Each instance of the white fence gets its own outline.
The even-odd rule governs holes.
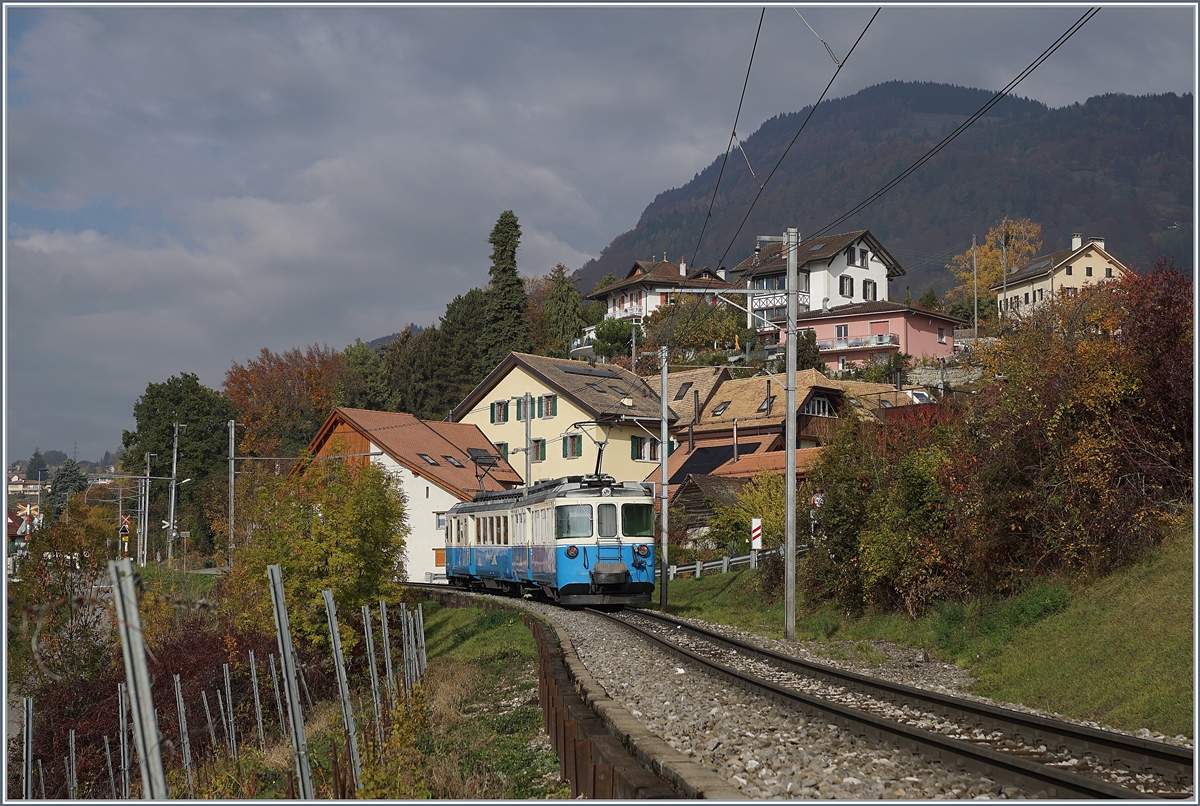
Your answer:
[[[748,554],[731,557],[727,556],[706,563],[698,560],[696,563],[683,566],[672,565],[668,567],[668,581],[684,575],[691,575],[696,578],[700,577],[704,571],[719,571],[724,574],[729,572],[732,567],[739,565],[747,565],[751,568],[757,568],[758,558],[782,553],[782,548],[763,551],[752,551]]]

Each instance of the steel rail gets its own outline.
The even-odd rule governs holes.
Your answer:
[[[1080,775],[880,717],[788,688],[736,670],[679,646],[652,632],[608,613],[589,609],[588,611],[638,633],[671,652],[695,663],[738,685],[773,699],[797,707],[805,713],[868,738],[910,749],[928,759],[956,765],[959,769],[983,775],[999,783],[1011,784],[1031,794],[1043,789],[1050,798],[1075,798],[1080,797],[1114,799],[1152,798],[1156,796],[1086,776]],[[740,652],[744,647],[766,657],[767,650],[735,642]],[[698,630],[676,619],[662,618],[683,628]],[[724,643],[736,640],[710,633]],[[794,663],[794,659],[779,655],[779,659]],[[626,610],[644,616],[648,611]]]
[[[744,642],[653,611],[630,609],[626,613],[678,626],[705,639],[737,649],[740,653],[797,669],[804,673],[899,706],[908,705],[954,720],[989,730],[1002,732],[1008,737],[1034,746],[1045,744],[1048,748],[1064,750],[1078,756],[1091,755],[1107,763],[1115,763],[1136,771],[1148,771],[1181,783],[1192,783],[1194,750],[1060,721],[913,687],[789,656]]]

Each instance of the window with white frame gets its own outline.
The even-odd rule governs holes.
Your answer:
[[[838,365],[839,371],[844,371],[847,366],[847,360],[846,356],[839,356],[838,361]]]
[[[806,401],[801,409],[801,413],[813,416],[832,418],[836,416],[835,410],[826,396],[819,394],[814,394]]]
[[[867,249],[859,249],[859,265],[863,267],[867,267],[868,263],[868,254],[869,254]]]
[[[531,455],[532,462],[540,462],[545,460],[546,456],[546,439],[536,438],[532,440],[532,446],[530,451]]]
[[[545,394],[538,397],[537,410],[537,416],[540,418],[551,418],[556,416],[557,412],[557,394]]]
[[[854,281],[852,277],[846,276],[839,277],[839,291],[842,297],[852,298],[854,293]]]
[[[938,343],[946,344],[946,331],[944,327],[938,327],[937,332],[937,337]]]
[[[840,339],[848,338],[848,324],[835,325],[835,338]]]
[[[877,283],[872,280],[863,280],[862,286],[863,296],[864,300],[875,301],[877,298]]]
[[[631,458],[640,461],[659,461],[659,439],[645,436],[631,436]],[[670,439],[668,445],[668,456],[674,450],[675,440]]]
[[[498,453],[506,462],[508,458],[508,443],[504,442],[493,443]]]
[[[490,420],[492,424],[508,422],[509,417],[509,401],[505,400],[501,401],[496,401],[490,404]]]
[[[436,528],[440,531],[444,531],[446,526],[446,513],[442,512],[435,513],[436,523]]]

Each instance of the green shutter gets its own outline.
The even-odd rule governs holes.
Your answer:
[[[498,448],[501,455],[506,462],[508,458],[508,443],[499,443],[495,446]]]
[[[553,394],[549,396],[549,416],[557,416],[557,394]]]
[[[673,453],[677,446],[677,441],[673,438],[669,438],[668,443],[668,457]]]
[[[516,407],[516,419],[520,422],[523,418],[523,399],[520,398],[515,401]]]
[[[505,401],[502,405],[503,405],[503,410],[502,421],[506,423],[509,419],[509,402]]]
[[[569,436],[564,436],[561,441],[562,457],[567,459],[568,453],[568,442]]]
[[[640,439],[636,436],[632,436],[630,439],[631,451],[631,459],[635,460],[639,459],[640,451],[639,443]]]
[[[539,448],[539,457],[543,462],[546,458],[546,442],[548,442],[544,439],[540,441]]]
[[[544,415],[544,396],[539,395],[537,399],[537,417],[541,419]]]
[[[489,406],[490,421],[493,425],[496,421],[496,404],[492,402]]]
[[[573,438],[576,440],[576,456],[582,456],[582,435],[577,435]]]

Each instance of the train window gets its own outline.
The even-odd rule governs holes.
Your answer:
[[[651,537],[654,533],[654,509],[652,504],[622,504],[622,517],[625,536]]]
[[[500,518],[501,529],[503,545],[509,545],[509,527],[508,518],[504,517]]]
[[[617,515],[616,504],[610,503],[597,504],[597,521],[598,535],[601,537],[613,537],[617,536]]]
[[[574,504],[556,507],[555,512],[556,519],[555,530],[556,539],[591,537],[592,533],[592,509],[590,504]]]

